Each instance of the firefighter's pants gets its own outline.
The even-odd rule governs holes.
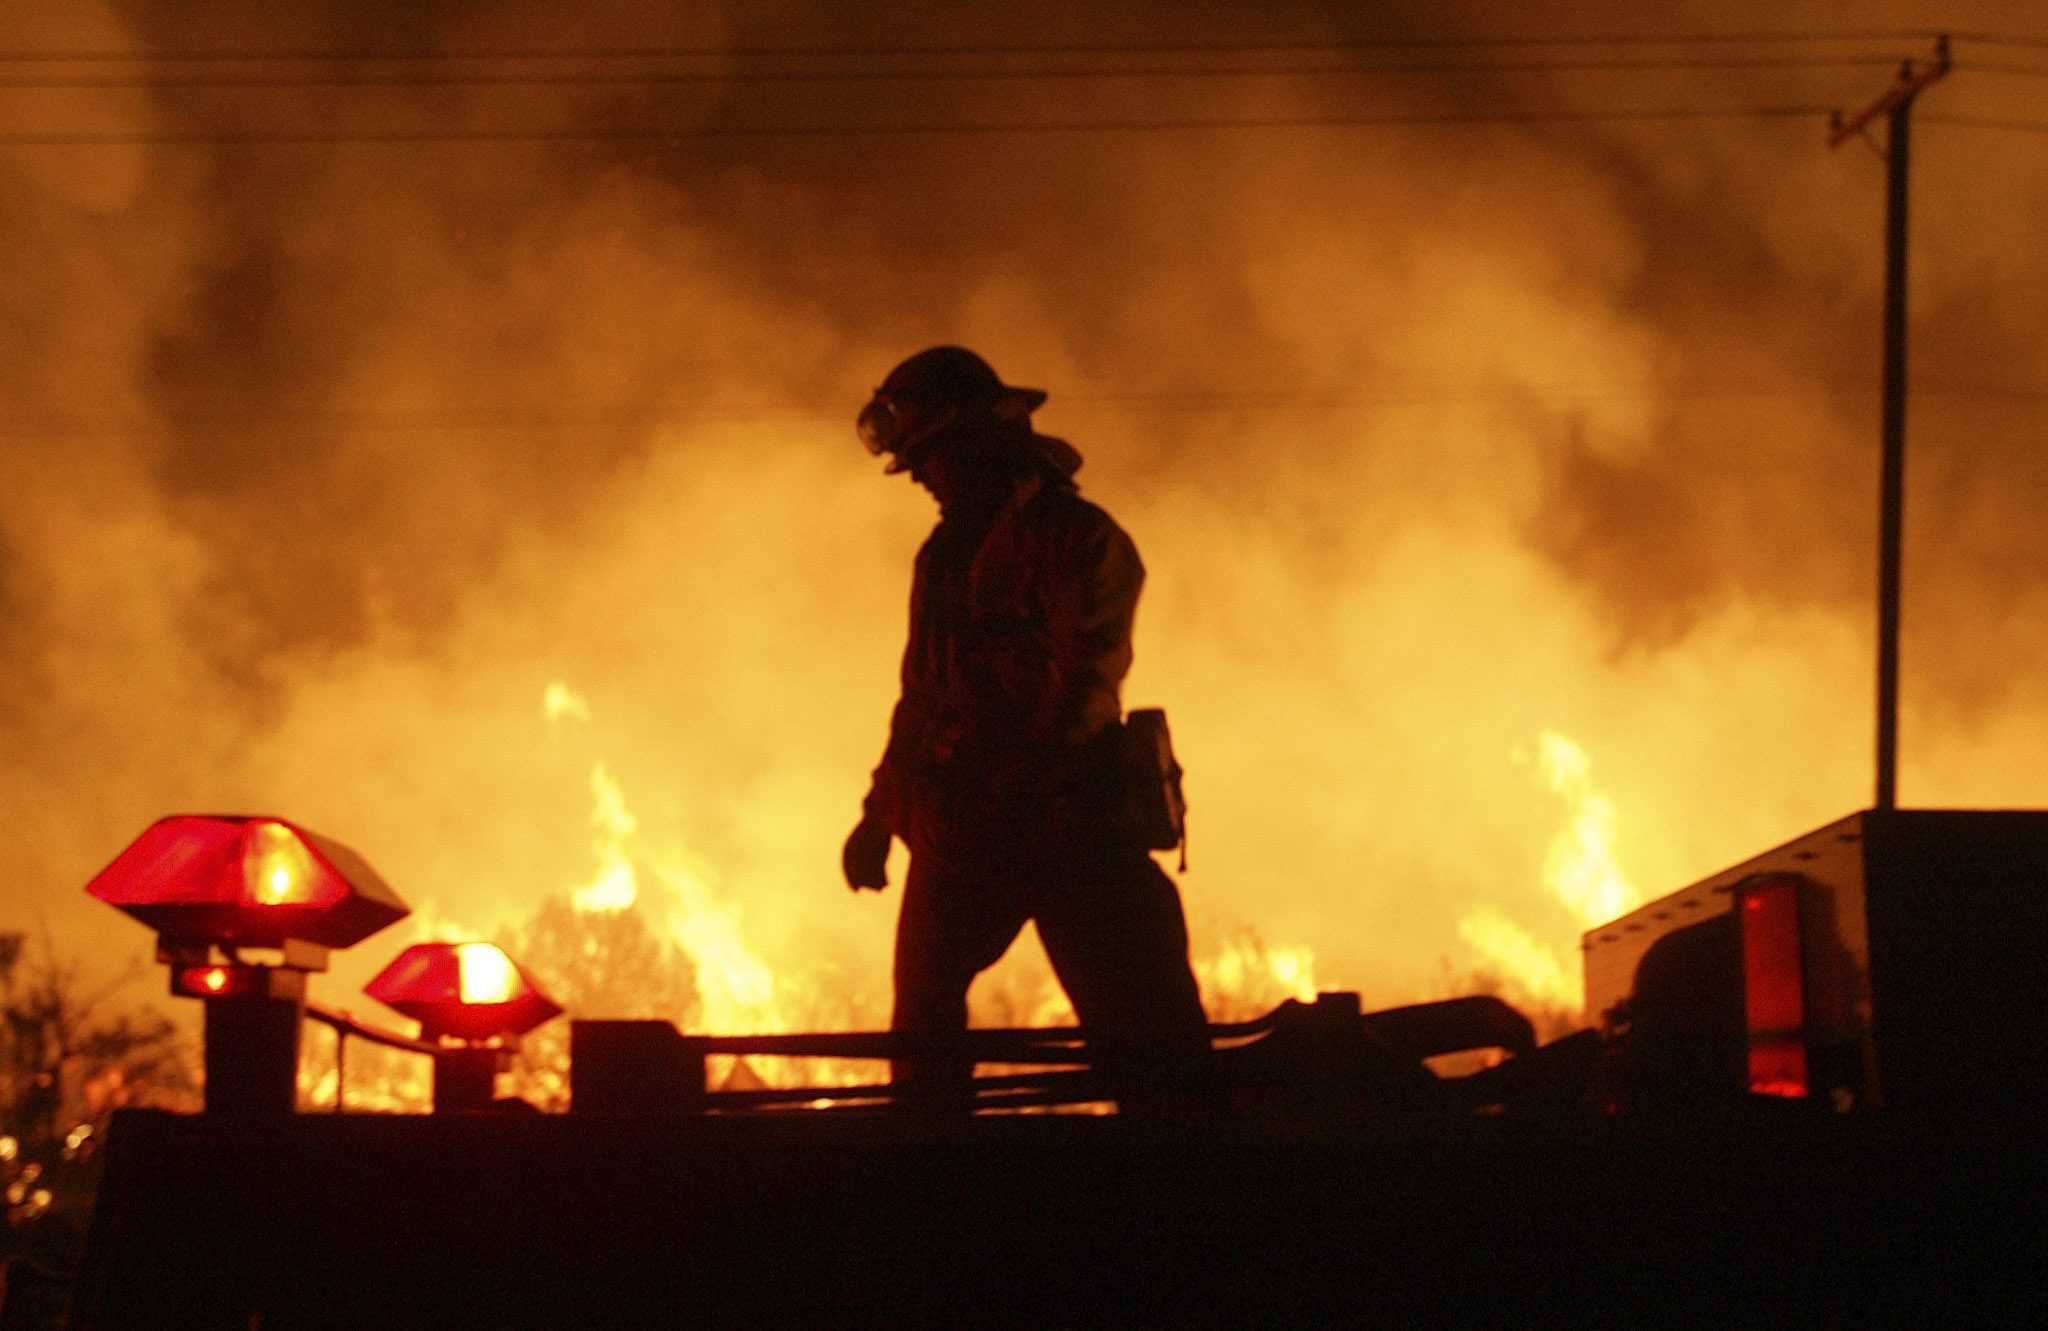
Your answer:
[[[1077,844],[997,857],[971,868],[914,852],[908,871],[896,940],[894,1030],[940,1038],[967,1030],[967,993],[974,978],[1001,957],[1028,921],[1035,921],[1046,953],[1087,1034],[1092,1059],[1106,1072],[1126,1109],[1146,1098],[1177,1098],[1198,1082],[1208,1049],[1198,988],[1189,963],[1187,930],[1178,891],[1172,881],[1142,849],[1122,842]],[[964,1103],[972,1064],[962,1057],[934,1056],[898,1060],[894,1076],[933,1103]]]

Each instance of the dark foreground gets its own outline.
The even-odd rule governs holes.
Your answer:
[[[1377,1120],[1338,1126],[1187,1124],[1063,1116],[985,1117],[941,1125],[810,1113],[694,1120],[572,1117],[305,1117],[261,1127],[143,1112],[120,1117],[71,1323],[79,1328],[234,1327],[962,1326],[1745,1325],[2036,1323],[2048,1308],[2048,1136],[2041,1121],[1951,1122],[1822,1118],[1749,1106],[1681,1123],[1609,1117]]]

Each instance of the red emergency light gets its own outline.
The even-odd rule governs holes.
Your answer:
[[[209,964],[173,967],[170,992],[176,996],[202,998],[290,996],[275,993],[278,968],[244,965]]]
[[[500,947],[486,942],[439,942],[411,945],[365,986],[365,994],[420,1022],[423,1040],[450,1038],[474,1043],[499,1038],[514,1038],[560,1014],[563,1009],[540,992],[532,980]]]
[[[170,965],[172,994],[202,999],[205,1017],[206,1111],[277,1118],[293,1114],[307,975],[325,968],[330,950],[352,945],[410,913],[395,893],[353,850],[277,817],[173,815],[151,825],[88,884],[87,891],[158,931],[158,959]],[[250,959],[245,948],[276,952],[273,959]]]
[[[174,815],[157,821],[92,880],[86,891],[154,928],[170,947],[186,944],[282,948],[290,939],[333,949],[346,948],[408,914],[410,910],[362,858],[343,845],[273,816]]]
[[[1788,872],[1757,875],[1735,885],[1742,964],[1744,1013],[1747,1036],[1747,1087],[1751,1093],[1799,1099],[1809,1095],[1805,986],[1800,919],[1801,878]]]

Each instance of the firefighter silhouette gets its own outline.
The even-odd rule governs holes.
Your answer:
[[[1080,496],[1073,477],[1082,459],[1068,443],[1034,432],[1029,418],[1047,394],[1005,384],[985,360],[962,347],[940,346],[915,354],[892,371],[857,419],[863,444],[935,497],[941,518],[915,559],[909,635],[887,746],[842,859],[852,889],[882,889],[892,837],[911,852],[895,943],[893,1029],[939,1040],[967,1029],[967,992],[975,976],[1001,958],[1027,921],[1035,921],[1049,960],[1126,1109],[1157,1087],[1172,1094],[1190,1085],[1208,1048],[1197,986],[1189,965],[1185,920],[1176,887],[1119,817],[1120,687],[1132,661],[1132,625],[1145,571],[1131,539],[1103,510]],[[940,1053],[897,1060],[895,1078],[933,1104],[964,1102],[972,1068],[964,1058]]]

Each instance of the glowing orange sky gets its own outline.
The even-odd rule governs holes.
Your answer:
[[[835,859],[884,733],[912,554],[932,510],[852,442],[850,415],[893,360],[934,340],[975,345],[1010,379],[1052,391],[1039,422],[1087,454],[1082,485],[1130,528],[1152,569],[1127,702],[1167,706],[1190,778],[1193,870],[1183,882],[1200,949],[1242,933],[1314,951],[1318,980],[1388,1003],[1442,993],[1481,965],[1459,923],[1485,907],[1571,960],[1579,922],[1542,884],[1545,855],[1572,813],[1529,764],[1549,731],[1583,746],[1629,882],[1656,894],[1869,801],[1880,164],[1859,147],[1827,152],[1821,116],[1305,126],[1344,115],[1860,105],[1927,42],[1905,37],[1758,51],[1876,61],[1779,69],[1694,66],[1637,71],[814,84],[796,82],[3,89],[9,126],[126,141],[0,148],[0,733],[11,927],[46,920],[63,947],[142,959],[148,943],[79,890],[148,821],[171,810],[278,811],[356,847],[433,922],[483,934],[591,881],[590,771],[605,763],[653,845],[691,860],[764,958],[877,1012],[895,902],[847,895]],[[2048,360],[2038,334],[2048,137],[1939,121],[2048,118],[2028,52],[1959,39],[1957,75],[1927,96],[1917,143],[1903,801],[1998,806],[2048,804],[2046,460],[2036,445]],[[960,5],[920,32],[855,31],[828,10],[736,5],[688,19],[635,6],[407,6],[405,24],[359,4],[297,14],[227,4],[18,6],[5,18],[7,50],[191,50],[197,32],[236,50],[713,47],[708,73],[788,72],[756,51],[785,45],[1244,42],[1233,9],[1051,7],[1023,32],[1001,7]],[[906,124],[1282,119],[1265,128],[236,145],[145,141],[203,132],[840,126]],[[1471,37],[1499,15],[1418,3],[1354,20],[1309,4],[1261,10],[1258,41]],[[1668,32],[1824,30],[1834,10],[1744,3],[1659,12]],[[1557,32],[1646,31],[1635,6],[1578,4],[1547,20]],[[322,982],[343,993],[398,950],[397,930]],[[1876,6],[1866,29],[1926,28],[1923,6]],[[1959,30],[2001,31],[2003,9],[1943,11]],[[554,683],[584,698],[588,717],[542,713]]]

